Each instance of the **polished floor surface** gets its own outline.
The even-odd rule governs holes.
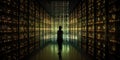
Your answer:
[[[46,47],[39,51],[36,52],[38,53],[36,53],[30,57],[29,58],[28,60],[90,60],[85,54],[81,53],[79,52],[81,51],[79,51],[73,47],[69,45],[63,44],[61,55],[61,57],[58,53],[58,48],[57,44],[51,44],[47,46]]]

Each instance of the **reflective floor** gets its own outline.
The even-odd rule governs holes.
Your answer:
[[[39,51],[36,52],[38,53],[36,53],[30,57],[29,58],[28,60],[91,60],[87,57],[86,56],[86,55],[82,53],[79,52],[81,51],[79,51],[73,47],[69,45],[65,45],[65,43],[62,48],[61,57],[58,53],[58,48],[57,44],[51,44],[47,46],[46,47]]]

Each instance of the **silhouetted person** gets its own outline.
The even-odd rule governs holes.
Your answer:
[[[59,59],[60,60],[62,60],[61,52],[59,55],[58,53]]]
[[[62,48],[63,36],[63,31],[61,30],[62,28],[62,26],[59,26],[59,30],[57,32],[57,39],[58,47],[59,51],[58,54],[61,55]]]

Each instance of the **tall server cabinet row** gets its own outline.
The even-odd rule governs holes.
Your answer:
[[[41,44],[42,41],[46,42],[46,41],[42,39],[44,35],[45,34],[49,34],[49,32],[47,32],[51,30],[45,30],[45,29],[49,27],[50,29],[50,25],[49,25],[45,23],[44,24],[45,20],[50,20],[49,16],[45,10],[39,5],[39,3],[34,0],[6,0],[2,1],[2,0],[0,2],[0,34],[1,32],[0,37],[0,58],[3,60],[20,60],[22,59],[29,54],[31,54],[34,50],[39,48],[43,45],[45,44]],[[46,36],[45,37],[46,39]]]
[[[76,32],[81,32],[81,34],[77,36],[80,37],[81,37],[81,43],[79,47],[83,48],[89,55],[93,56],[94,59],[101,60],[108,60],[106,59],[113,60],[120,59],[120,35],[119,37],[120,31],[120,8],[119,6],[120,2],[117,0],[81,0],[74,10],[70,13],[75,14],[71,16],[70,17],[71,19],[69,20],[73,20],[77,18],[73,18],[71,17],[73,17],[77,14],[78,16],[77,17],[78,25],[77,25],[80,29]],[[73,12],[76,11],[77,11],[77,13]],[[74,25],[71,26],[75,27]]]
[[[70,36],[69,34],[70,40],[69,41],[76,46],[79,45],[80,45],[80,37],[78,37],[80,32],[79,31],[79,25],[78,27],[79,23],[77,22],[79,22],[77,18],[77,9],[72,13],[71,13],[69,17],[70,17],[69,20],[69,32]]]

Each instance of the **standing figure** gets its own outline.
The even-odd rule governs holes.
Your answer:
[[[62,48],[63,36],[63,31],[61,30],[62,28],[62,26],[59,26],[59,30],[57,32],[57,39],[58,47],[59,51],[58,54],[61,54]]]

